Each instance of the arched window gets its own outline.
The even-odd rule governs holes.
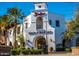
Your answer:
[[[43,21],[42,17],[38,17],[36,20],[36,29],[42,29],[43,27]]]
[[[27,30],[28,23],[25,24]]]

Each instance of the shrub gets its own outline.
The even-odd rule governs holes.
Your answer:
[[[31,53],[31,49],[29,48],[25,49],[27,48],[23,49],[21,49],[21,53],[25,55],[30,55]]]
[[[31,53],[31,49],[29,48],[28,47],[27,51],[30,56]]]
[[[35,54],[41,54],[42,50],[43,49],[34,49],[33,52]]]
[[[39,52],[40,55],[43,51],[43,49],[40,49],[38,50]]]
[[[20,48],[23,49],[27,49],[24,47]]]
[[[27,49],[23,49],[22,51],[21,49],[21,53],[24,55],[28,55],[29,54]]]
[[[34,48],[30,49],[31,54],[34,54],[34,49],[32,49]]]
[[[40,49],[35,49],[31,48],[33,49],[27,48],[28,49],[24,48],[15,48],[17,49],[12,49],[11,52],[12,55],[20,55],[20,53],[24,55],[32,55],[35,54],[33,55],[42,54],[40,53],[44,50]]]
[[[20,52],[26,48],[19,48],[20,50]]]
[[[37,48],[36,50],[35,48],[33,51],[33,54],[37,54],[38,52]]]
[[[71,48],[67,48],[64,50],[68,51],[71,51]]]
[[[14,55],[19,55],[20,53],[20,49],[19,49],[13,48],[15,49],[11,49],[11,54]]]

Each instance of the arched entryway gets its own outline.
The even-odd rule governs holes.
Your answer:
[[[46,47],[46,41],[44,37],[40,36],[36,38],[35,43],[35,47],[39,49],[45,49]]]
[[[38,49],[42,49],[43,51],[43,53],[47,54],[48,52],[48,46],[46,42],[46,39],[42,36],[38,36],[34,38],[34,43],[36,48]]]
[[[62,41],[62,47],[65,52],[66,49],[70,49],[68,50],[71,51],[71,40],[69,39],[70,40],[64,39]]]
[[[79,47],[79,36],[76,40],[76,46]]]

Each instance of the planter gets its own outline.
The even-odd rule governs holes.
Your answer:
[[[5,45],[1,46],[0,44],[0,56],[10,56],[11,55],[10,50],[11,52],[11,47],[9,46],[3,46]]]
[[[75,47],[73,48],[72,49],[72,55],[79,55],[79,47]]]

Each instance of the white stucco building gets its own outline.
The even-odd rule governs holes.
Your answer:
[[[15,27],[13,27],[8,30],[8,35],[7,44],[9,47],[11,41],[11,45],[14,46],[15,38]],[[23,25],[22,24],[18,24],[16,28],[16,41],[17,39],[18,41],[18,36],[23,33],[23,27],[22,29]],[[18,43],[19,46],[19,43],[17,40]]]
[[[57,46],[60,44],[62,44],[62,39],[63,41],[62,37],[62,33],[65,32],[66,28],[65,30],[65,20],[63,15],[59,14],[57,14],[49,13],[48,10],[46,3],[35,3],[34,5],[35,7],[33,11],[27,16],[23,19],[23,24],[20,24],[20,30],[19,30],[22,34],[23,32],[25,43],[26,46],[24,47],[29,48],[39,48],[46,49],[46,47],[49,52],[50,48],[53,48],[53,51],[55,51]],[[13,42],[13,34],[11,34],[10,33],[9,38],[13,45],[14,40]],[[13,32],[13,29],[12,30]]]
[[[49,52],[50,48],[53,48],[53,50],[57,50],[56,49],[57,44],[62,44],[62,33],[65,32],[65,20],[63,15],[59,14],[55,14],[49,13],[47,7],[46,3],[35,3],[34,5],[35,7],[33,11],[27,16],[24,18],[23,27],[23,32],[26,44],[26,47],[32,48],[30,47],[39,48],[39,46],[42,47],[43,45],[43,49],[45,45],[46,46],[47,44],[48,50]]]

